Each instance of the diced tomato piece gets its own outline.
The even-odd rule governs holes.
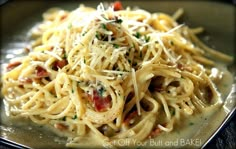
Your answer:
[[[124,122],[125,124],[129,124],[131,120],[135,118],[135,117],[139,115],[138,114],[137,110],[134,111],[128,114],[125,118]]]
[[[22,64],[21,63],[21,62],[16,61],[16,62],[9,63],[7,67],[7,71],[9,71]]]
[[[149,138],[153,138],[157,136],[161,133],[161,129],[157,127],[158,128],[154,128],[153,132],[152,130],[148,137]]]
[[[108,110],[108,108],[110,108],[112,104],[111,103],[111,97],[109,96],[104,97],[100,96],[96,90],[94,90],[93,93],[93,95],[89,95],[89,101],[93,103],[94,106],[96,111],[101,112]]]
[[[50,76],[49,75],[49,74],[43,67],[39,66],[37,66],[36,69],[36,73],[37,77],[41,78],[46,77]]]
[[[118,11],[123,9],[122,3],[120,1],[116,1],[113,3],[114,11]]]

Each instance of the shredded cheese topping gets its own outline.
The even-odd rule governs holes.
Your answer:
[[[9,115],[14,116],[26,117],[41,125],[50,125],[65,135],[69,137],[67,147],[80,147],[82,138],[95,136],[103,145],[116,146],[119,140],[134,140],[142,141],[146,138],[155,137],[158,132],[169,132],[173,130],[176,121],[180,121],[183,115],[189,117],[197,111],[203,111],[209,107],[220,105],[220,98],[209,71],[211,68],[221,71],[213,67],[215,63],[204,55],[209,52],[215,56],[222,58],[226,61],[232,61],[231,57],[213,51],[201,43],[195,35],[199,30],[194,30],[183,24],[177,24],[176,19],[183,13],[182,9],[172,16],[162,13],[153,13],[140,9],[123,9],[116,11],[120,6],[106,8],[101,4],[95,9],[82,5],[77,9],[70,12],[60,9],[51,9],[43,14],[44,21],[31,31],[35,42],[32,43],[32,49],[28,55],[23,58],[21,62],[10,62],[3,77],[3,87],[2,92],[5,98],[5,103],[9,110]]]

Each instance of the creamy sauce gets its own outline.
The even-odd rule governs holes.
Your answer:
[[[145,142],[135,142],[135,140],[131,143],[135,143],[139,148],[152,147],[158,148],[167,147],[181,147],[185,146],[197,147],[201,147],[215,130],[219,127],[223,120],[232,109],[235,105],[235,100],[228,97],[229,93],[232,88],[233,80],[233,76],[229,72],[225,70],[223,74],[223,79],[218,84],[218,88],[221,94],[223,100],[224,104],[220,105],[215,105],[208,108],[202,113],[197,113],[187,118],[181,118],[181,123],[177,124],[172,132],[168,133],[162,133],[155,138],[146,140]],[[11,119],[5,115],[4,105],[2,102],[1,107],[1,124],[0,128],[2,137],[30,147],[37,148],[49,147],[58,148],[64,147],[66,142],[66,138],[64,138],[62,133],[59,133],[50,127],[37,125],[27,120],[17,118]],[[96,142],[96,137],[88,137],[81,140],[81,146],[93,145],[97,145],[100,143]],[[130,142],[124,141],[120,141],[118,145],[125,146],[129,146]],[[55,131],[57,134],[56,136]]]

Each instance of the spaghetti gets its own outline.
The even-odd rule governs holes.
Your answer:
[[[220,79],[220,73],[214,76],[210,73],[216,63],[206,56],[213,55],[227,62],[233,61],[231,57],[215,51],[206,46],[196,37],[197,33],[201,32],[203,28],[191,29],[184,24],[179,25],[176,21],[183,12],[182,8],[172,16],[162,13],[151,13],[141,9],[133,10],[129,8],[124,9],[116,3],[113,7],[106,8],[101,4],[95,9],[81,5],[78,9],[70,12],[53,8],[43,14],[44,21],[32,30],[33,42],[31,51],[19,60],[10,62],[7,67],[7,71],[2,78],[3,82],[2,91],[11,116],[25,117],[40,125],[50,125],[68,137],[67,147],[76,147],[80,145],[82,139],[93,136],[104,145],[120,145],[116,142],[123,139],[132,142],[132,140],[142,141],[148,138],[154,137],[160,133],[171,132],[176,124],[182,119],[203,111],[209,107],[221,105],[220,95],[215,86],[214,81]]]

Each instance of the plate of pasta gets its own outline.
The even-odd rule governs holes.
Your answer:
[[[235,64],[234,45],[232,32],[235,28],[233,24],[233,7],[215,2],[202,2],[188,1],[178,2],[170,1],[166,2],[162,1],[114,1],[100,2],[95,1],[69,2],[55,2],[33,1],[27,3],[10,2],[3,6],[3,42],[1,62],[1,138],[29,148],[90,148],[118,148],[122,147],[141,148],[186,147],[202,147],[216,131],[230,116],[235,109],[235,71],[233,67]],[[210,4],[221,8],[223,13],[229,16],[222,29],[222,24],[214,7],[209,8]],[[201,6],[203,10],[198,15],[194,5]],[[16,10],[10,13],[9,8],[17,8]],[[16,18],[20,11],[22,18]],[[202,13],[207,15],[198,16]],[[29,9],[24,8],[29,5]]]

